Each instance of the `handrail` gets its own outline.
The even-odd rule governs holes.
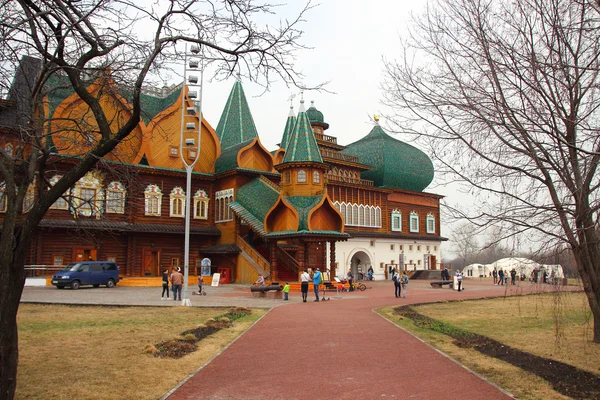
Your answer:
[[[358,179],[346,177],[342,177],[328,174],[326,177],[329,181],[343,182],[352,184],[356,184],[369,187],[373,187],[374,186],[374,182],[370,180]]]
[[[26,277],[33,277],[38,276],[53,275],[53,273],[61,270],[66,266],[62,265],[24,265],[24,269],[26,272]],[[43,274],[37,274],[36,271],[41,271]]]
[[[324,149],[320,149],[320,153],[322,157],[331,158],[345,161],[359,163],[361,159],[357,156],[341,153],[329,150]]]
[[[268,274],[270,274],[270,263],[254,248],[243,238],[239,235],[237,236],[238,242],[237,244],[252,258],[252,260]]]
[[[332,136],[326,135],[324,134],[314,133],[315,139],[328,142],[335,144],[337,144],[337,138]]]
[[[277,244],[276,250],[277,254],[278,265],[282,265],[285,268],[294,273],[298,273],[300,269],[298,262],[286,251]]]

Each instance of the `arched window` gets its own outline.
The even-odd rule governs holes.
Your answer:
[[[357,204],[354,204],[352,207],[352,221],[353,225],[358,225],[359,223],[358,213],[359,215],[359,209]]]
[[[435,216],[434,218],[433,214],[429,213],[426,218],[426,232],[429,233],[435,233]]]
[[[300,183],[306,183],[306,172],[303,170],[299,170],[297,174],[297,182]]]
[[[72,212],[85,216],[90,216],[95,215],[98,219],[103,212],[104,200],[104,191],[101,184],[103,180],[103,175],[97,171],[91,171],[79,180],[71,191],[72,203],[71,201]]]
[[[69,195],[68,191],[63,194],[63,196],[56,200],[52,206],[50,207],[51,209],[68,210],[68,203]],[[63,176],[59,175],[54,175],[49,181],[49,186],[51,187],[55,185],[60,179]]]
[[[115,181],[110,183],[107,187],[106,210],[107,213],[112,213],[123,214],[125,205],[126,191],[124,185],[119,182]]]
[[[4,148],[6,155],[10,158],[14,157],[13,156],[13,145],[11,143],[7,143],[9,144],[6,144],[5,149]]]
[[[284,174],[284,183],[288,184],[291,183],[291,171],[287,170]]]
[[[313,174],[313,183],[318,184],[320,183],[320,172],[318,171],[314,171]]]
[[[144,193],[145,199],[145,215],[152,216],[160,216],[161,214],[162,193],[160,189],[157,185],[151,184],[146,188]]]
[[[359,208],[359,213],[358,218],[359,216],[358,225],[361,226],[365,226],[365,216],[364,218],[365,211],[365,207],[362,205],[360,205]]]
[[[401,213],[398,209],[394,209],[391,214],[391,230],[394,231],[401,231],[402,229],[402,222],[401,218],[402,214]]]
[[[346,213],[346,205],[345,203],[341,203],[340,206],[340,212],[344,220],[344,224],[348,223],[347,222]]]
[[[378,205],[375,209],[375,225],[376,227],[380,227],[382,226],[381,217],[381,210],[379,206]]]
[[[372,226],[371,215],[371,211],[372,207],[371,206],[367,206],[365,209],[365,226],[369,226],[368,227]]]
[[[376,225],[377,227],[376,211],[376,207],[372,207],[370,213],[371,211],[371,226],[375,227]]]
[[[208,210],[209,198],[204,190],[200,189],[195,193],[194,198],[194,218],[197,219],[204,219],[204,220],[208,219]]]
[[[32,209],[35,202],[35,183],[31,183],[28,187],[25,196],[23,200],[23,213],[27,213],[28,212]]]
[[[216,222],[225,222],[233,220],[233,212],[229,206],[234,198],[234,188],[217,191],[215,194],[215,199],[218,205],[216,215]]]
[[[181,218],[185,217],[185,206],[186,194],[181,187],[176,187],[171,190],[170,196],[170,216],[173,217],[181,217]]]
[[[418,214],[414,211],[413,210],[410,214],[410,232],[419,232],[419,219]]]

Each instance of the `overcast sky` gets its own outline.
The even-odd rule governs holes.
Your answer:
[[[330,81],[327,88],[330,93],[313,91],[304,93],[305,105],[307,109],[312,99],[316,108],[324,114],[324,119],[331,127],[324,133],[338,138],[338,144],[347,145],[367,135],[373,127],[372,115],[382,113],[380,84],[383,77],[383,58],[392,59],[399,57],[399,35],[405,35],[411,13],[419,12],[426,6],[426,0],[401,1],[372,0],[367,2],[354,0],[324,0],[306,14],[306,22],[301,26],[305,33],[301,43],[312,48],[298,53],[297,68],[302,71],[306,78],[304,83],[308,86]],[[295,93],[294,110],[298,112],[300,95],[297,89],[289,89],[281,82],[275,84],[269,92],[263,94],[263,88],[242,79],[243,85],[261,141],[268,150],[274,150],[281,139],[289,110],[289,96]],[[224,106],[234,82],[233,78],[224,82],[206,82],[203,97],[203,109],[205,118],[216,128]],[[281,18],[291,18],[298,13],[303,2],[294,0],[279,9]],[[455,191],[445,187],[432,184],[425,191],[449,196],[446,200],[454,203]],[[448,237],[451,229],[442,221],[442,235]],[[400,140],[409,141],[401,136],[394,136]],[[449,251],[449,245],[445,244],[444,252]],[[386,121],[382,119],[381,124],[385,127]]]

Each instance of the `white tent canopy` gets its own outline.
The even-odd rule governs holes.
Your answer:
[[[471,264],[463,269],[463,275],[467,277],[478,277],[482,276],[489,277],[494,269],[499,270],[501,269],[508,273],[514,268],[519,276],[523,274],[528,278],[529,278],[533,270],[543,271],[547,271],[549,275],[559,278],[564,278],[564,274],[561,265],[552,265],[540,264],[532,260],[524,258],[515,258],[511,257],[498,260],[490,264]]]

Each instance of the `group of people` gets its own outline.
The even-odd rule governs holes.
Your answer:
[[[514,285],[516,284],[516,277],[517,273],[515,269],[511,269],[509,273],[507,272],[502,269],[497,270],[495,267],[493,271],[492,270],[493,283],[499,285],[508,285],[508,280],[509,274],[511,279],[511,284]]]
[[[169,284],[170,284],[174,302],[175,301],[181,301],[182,289],[184,280],[184,276],[181,272],[181,267],[176,267],[178,268],[174,269],[169,273],[169,269],[165,269],[162,274],[162,289],[161,300],[169,300]],[[202,293],[202,276],[198,274],[198,281],[199,293]]]
[[[392,281],[394,282],[395,296],[397,298],[406,298],[408,281],[409,279],[404,271],[401,275],[395,268],[392,277]]]

